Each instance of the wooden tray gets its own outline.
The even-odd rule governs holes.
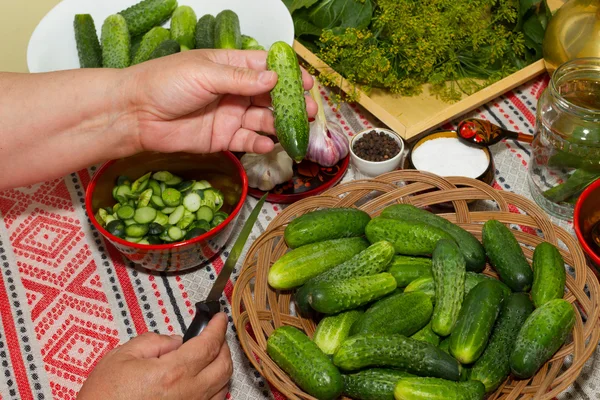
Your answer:
[[[370,112],[391,129],[395,131],[406,140],[414,140],[420,135],[434,129],[440,125],[472,110],[483,104],[545,72],[544,60],[540,60],[509,76],[469,96],[464,96],[460,101],[453,103],[447,103],[429,94],[429,86],[425,85],[423,92],[420,96],[406,97],[395,95],[380,89],[373,89],[369,95],[362,91],[357,90],[325,63],[299,42],[295,41],[294,48],[300,58],[320,72],[335,76],[340,88],[346,92],[357,92],[359,96],[358,103]],[[555,11],[566,1],[560,0],[547,0],[550,9]]]

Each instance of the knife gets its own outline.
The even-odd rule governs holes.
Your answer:
[[[259,200],[241,229],[240,233],[236,240],[224,265],[205,300],[195,304],[196,313],[190,325],[184,334],[183,343],[200,334],[208,324],[214,315],[220,311],[220,305],[219,301],[226,285],[233,270],[246,243],[248,237],[251,232],[266,199],[267,193]]]

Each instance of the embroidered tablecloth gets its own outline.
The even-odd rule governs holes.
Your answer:
[[[192,319],[194,302],[204,299],[228,254],[227,250],[210,265],[192,272],[176,275],[152,275],[130,264],[92,228],[84,207],[84,191],[97,166],[52,181],[0,192],[0,371],[0,394],[2,399],[72,399],[98,360],[112,348],[145,331],[180,335]],[[543,76],[496,99],[472,112],[471,116],[484,118],[513,130],[532,134],[535,121],[536,102],[547,84],[547,77]],[[527,185],[527,166],[530,153],[530,146],[510,140],[501,142],[491,148],[496,165],[494,188],[508,190],[530,198]],[[231,322],[226,338],[231,346],[235,369],[229,397],[236,400],[267,398],[283,399],[253,368],[242,351]],[[338,110],[330,101],[326,113],[340,121],[348,135],[379,124],[375,119],[358,106],[343,104]],[[593,356],[577,381],[561,398],[572,399],[600,398],[600,371]],[[259,235],[283,206],[267,203],[251,236],[250,241]],[[221,301],[223,309],[230,315],[230,302],[233,285],[239,270],[235,271]],[[247,216],[257,200],[249,198],[242,212]],[[363,177],[350,168],[342,181]],[[571,223],[554,219],[556,223],[571,230]]]

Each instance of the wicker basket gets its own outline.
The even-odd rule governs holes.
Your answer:
[[[498,191],[476,180],[465,178],[441,178],[431,174],[414,171],[395,171],[370,180],[355,181],[335,187],[321,195],[300,201],[287,208],[274,219],[266,230],[253,244],[249,250],[241,273],[236,283],[233,296],[233,307],[234,320],[242,347],[255,368],[273,385],[289,399],[314,399],[296,386],[292,381],[266,354],[266,341],[275,328],[284,325],[292,325],[312,336],[316,326],[314,321],[293,315],[292,291],[275,291],[267,285],[267,275],[271,264],[288,250],[282,238],[285,226],[291,219],[317,208],[356,206],[376,217],[385,206],[397,203],[408,203],[421,207],[444,204],[454,206],[444,211],[453,211],[441,215],[472,233],[481,240],[482,222],[492,219],[529,228],[514,232],[528,259],[532,257],[532,247],[545,240],[555,245],[564,244],[561,253],[569,269],[565,299],[576,304],[579,311],[572,337],[534,377],[528,380],[507,379],[489,399],[551,399],[567,388],[579,375],[584,364],[595,351],[600,337],[598,322],[599,283],[593,273],[588,269],[583,252],[576,240],[563,229],[553,225],[541,209],[530,201],[513,193]],[[467,200],[493,200],[499,211],[469,211]],[[509,205],[516,206],[522,213],[509,212]],[[488,265],[484,273],[497,277]]]

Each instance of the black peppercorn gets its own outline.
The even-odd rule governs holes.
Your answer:
[[[384,133],[373,130],[365,134],[354,143],[352,148],[354,152],[358,157],[367,161],[372,161],[376,162],[381,161],[385,161],[394,157],[400,152],[400,147],[395,139]]]

